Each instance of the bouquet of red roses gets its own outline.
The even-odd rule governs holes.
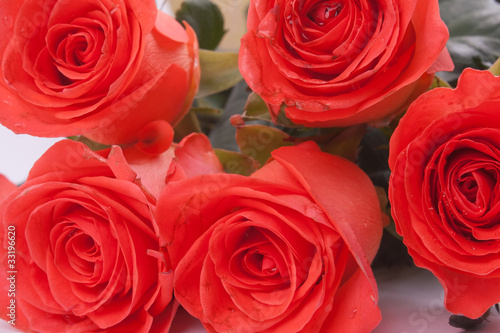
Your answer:
[[[430,270],[445,288],[444,305],[453,314],[449,324],[465,328],[480,324],[500,298],[496,288],[500,273],[500,126],[497,115],[500,105],[500,37],[500,5],[493,1],[435,0],[250,0],[242,5],[246,29],[236,50],[223,52],[224,15],[241,4],[202,0],[185,0],[173,17],[152,0],[22,1],[2,4],[0,31],[0,123],[16,133],[60,139],[35,162],[23,184],[14,184],[0,173],[0,291],[1,317],[15,328],[32,332],[168,332],[184,309],[209,332],[372,332],[385,316],[378,306],[378,290],[372,267],[404,261],[407,252],[417,266]]]

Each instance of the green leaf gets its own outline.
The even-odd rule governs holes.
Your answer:
[[[217,108],[208,107],[202,106],[198,107],[192,107],[190,110],[196,114],[199,115],[207,115],[220,116],[221,112],[221,110]]]
[[[430,89],[439,88],[437,87],[442,87],[451,88],[450,84],[444,80],[439,77],[440,76],[435,75],[431,86]]]
[[[182,4],[180,8],[176,13],[176,20],[180,22],[185,21],[194,29],[197,35],[200,48],[204,49],[213,50],[217,47],[225,33],[224,26],[224,19],[218,7],[213,3],[208,0],[185,0]]]
[[[215,153],[224,167],[225,172],[234,174],[238,174],[248,176],[258,169],[260,165],[257,161],[250,157],[241,153],[236,152],[222,149],[214,149]]]
[[[244,125],[242,126],[238,126],[236,130],[236,140],[241,152],[242,153],[258,161],[263,166],[271,156],[271,152],[276,149],[285,146],[294,146],[294,138],[279,129],[262,125]]]
[[[293,128],[303,129],[306,128],[304,125],[296,124],[291,121],[286,115],[285,108],[288,106],[284,103],[282,103],[282,104],[276,118],[276,125],[284,127]]]
[[[489,70],[492,74],[496,76],[500,76],[500,58],[498,58],[495,62],[489,69]]]
[[[219,108],[197,106],[199,107],[193,107],[189,110],[195,114],[199,124],[199,128],[200,128],[202,133],[210,133],[214,127],[221,118],[222,110],[218,109]]]
[[[177,142],[181,141],[183,138],[192,133],[198,133],[202,132],[199,121],[195,113],[190,110],[187,114],[174,129],[174,141]]]
[[[232,87],[242,80],[242,77],[238,68],[238,53],[232,52],[220,52],[205,50],[200,50],[199,54],[200,58],[201,76],[199,90],[195,98],[205,97],[228,89]]]
[[[111,147],[111,145],[107,145],[100,143],[94,141],[84,136],[80,135],[76,136],[72,136],[68,137],[67,138],[77,142],[80,142],[84,144],[88,147],[93,151],[97,151]]]
[[[331,154],[341,156],[353,162],[356,162],[358,154],[361,141],[363,137],[366,132],[366,124],[361,124],[345,128],[329,142],[322,146],[322,150]]]
[[[239,148],[235,139],[236,129],[231,120],[233,116],[241,115],[250,92],[248,87],[245,81],[241,81],[231,89],[226,103],[225,103],[223,112],[220,119],[208,135],[213,147],[234,151],[239,151]]]
[[[245,111],[244,116],[257,119],[271,120],[269,110],[265,102],[259,95],[252,91],[248,97],[246,104],[244,108]]]
[[[451,83],[454,84],[459,76],[466,67],[470,67],[483,70],[489,68],[496,60],[500,55],[500,3],[492,0],[440,0],[440,13],[450,32],[450,38],[447,44],[447,47],[454,62],[455,68],[453,72],[444,72],[440,74],[442,78]]]

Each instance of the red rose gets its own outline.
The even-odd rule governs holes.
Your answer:
[[[178,304],[172,300],[172,287],[173,275],[169,271],[159,247],[157,229],[154,217],[155,199],[142,185],[136,174],[127,164],[119,147],[115,145],[106,156],[95,153],[82,144],[65,140],[55,144],[35,163],[26,182],[10,194],[0,206],[0,216],[2,245],[1,294],[0,299],[3,309],[15,298],[15,328],[40,332],[91,332],[103,330],[143,332],[167,330]],[[14,294],[8,294],[13,282],[6,278],[14,275]],[[2,318],[8,321],[12,319],[6,311],[2,311]],[[14,257],[9,257],[10,251],[14,252]]]
[[[0,91],[3,101],[0,111],[0,122],[17,133],[54,137],[83,134],[98,142],[109,144],[127,143],[137,141],[137,133],[150,122],[161,119],[175,125],[186,113],[198,88],[199,78],[198,43],[194,32],[187,24],[185,29],[171,17],[157,10],[154,1],[122,0],[112,1],[27,0],[6,2],[0,11],[6,19],[0,27],[2,38],[0,42],[1,76]]]
[[[479,317],[494,304],[500,302],[500,294],[498,287],[500,280],[500,136],[500,79],[487,72],[466,69],[459,79],[457,89],[437,88],[423,95],[413,103],[395,131],[390,142],[390,156],[389,161],[392,172],[389,193],[393,215],[398,233],[402,235],[415,264],[428,269],[435,274],[445,288],[445,306],[449,311],[473,318]]]
[[[167,184],[158,201],[156,215],[160,228],[161,244],[168,248],[174,273],[174,291],[176,298],[187,311],[201,320],[207,330],[223,332],[254,332],[258,331],[281,332],[318,332],[322,331],[369,332],[380,322],[380,314],[377,304],[377,289],[369,264],[378,249],[382,231],[381,214],[375,189],[366,175],[355,165],[339,157],[320,152],[316,145],[310,143],[302,146],[281,148],[273,152],[273,160],[249,177],[230,174],[205,175]]]
[[[400,111],[430,86],[434,72],[441,70],[451,70],[453,65],[445,47],[448,37],[447,28],[440,18],[437,0],[413,0],[339,1],[251,0],[248,14],[247,32],[242,39],[239,62],[240,71],[250,87],[266,101],[274,118],[276,118],[282,105],[286,105],[285,114],[295,123],[316,127],[346,126],[380,119]]]

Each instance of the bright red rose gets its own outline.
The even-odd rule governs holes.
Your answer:
[[[428,269],[439,279],[445,290],[445,306],[449,311],[473,318],[479,317],[494,304],[500,302],[500,208],[500,79],[487,72],[466,69],[459,79],[457,89],[437,88],[423,95],[413,103],[395,131],[390,142],[390,166],[392,171],[389,192],[393,215],[398,233],[402,235],[415,264]]]
[[[158,201],[156,215],[160,227],[161,245],[168,248],[174,273],[174,291],[176,298],[186,310],[201,320],[207,330],[221,332],[326,332],[369,332],[378,324],[381,315],[377,306],[378,293],[370,264],[378,248],[382,231],[381,213],[375,189],[367,176],[355,165],[339,157],[321,152],[312,142],[301,146],[281,148],[273,152],[273,160],[249,177],[231,174],[218,174],[199,176],[167,184]]]
[[[16,307],[15,328],[40,332],[92,332],[96,331],[165,332],[169,327],[178,304],[172,300],[172,288],[173,276],[159,247],[158,229],[153,215],[156,201],[124,159],[121,149],[116,145],[104,155],[92,152],[83,144],[65,140],[54,144],[34,165],[26,182],[10,193],[0,206],[0,218],[2,246],[1,292],[0,300],[4,310],[14,298]],[[15,276],[15,296],[9,295],[10,281],[4,275]],[[8,255],[9,246],[14,246],[15,259],[11,267]],[[2,311],[1,318],[11,320],[6,311]],[[14,245],[11,241],[11,231],[15,232]]]
[[[239,63],[240,71],[250,87],[266,101],[274,118],[278,115],[282,106],[286,104],[285,113],[295,123],[316,127],[345,126],[382,119],[403,110],[413,100],[430,86],[434,72],[441,70],[451,70],[453,65],[445,47],[448,37],[448,30],[440,18],[437,0],[320,1],[272,0],[252,0],[249,7],[247,29],[241,43]]]
[[[40,136],[57,137],[83,134],[98,142],[109,144],[122,144],[136,141],[138,133],[150,122],[162,119],[174,125],[183,117],[188,110],[198,88],[199,78],[198,44],[194,31],[186,24],[186,30],[173,18],[157,10],[154,0],[80,1],[58,0],[25,0],[5,2],[0,10],[1,17],[7,18],[0,27],[0,57],[2,61],[0,71],[0,91],[3,101],[0,110],[0,122],[15,132]]]

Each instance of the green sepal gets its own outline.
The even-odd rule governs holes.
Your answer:
[[[200,59],[201,75],[199,89],[196,98],[205,97],[231,88],[243,79],[239,71],[238,64],[238,53],[232,52],[219,52],[200,49],[199,55]]]
[[[451,86],[448,82],[436,75],[435,75],[431,85],[430,89],[432,89],[440,87],[451,88]]]
[[[93,151],[97,151],[109,148],[112,145],[108,145],[96,142],[82,135],[76,135],[78,136],[74,136],[66,137],[69,139],[74,141],[83,143]]]
[[[241,153],[254,159],[261,165],[265,164],[271,156],[272,151],[283,146],[293,146],[295,142],[295,139],[286,133],[276,128],[262,125],[239,125],[236,130],[236,140],[241,152]]]
[[[190,110],[182,120],[175,126],[174,131],[174,141],[179,142],[185,137],[192,133],[200,133],[202,132],[199,120],[194,112]]]
[[[293,123],[286,115],[285,110],[286,106],[285,102],[281,105],[280,110],[274,121],[271,115],[269,109],[265,101],[256,93],[252,92],[248,97],[244,110],[243,118],[248,121],[253,120],[260,120],[272,123],[279,127],[293,128],[298,129],[304,129],[308,128],[302,125]]]
[[[225,172],[233,174],[237,174],[245,176],[249,176],[260,167],[259,163],[257,161],[250,157],[241,153],[227,150],[223,149],[214,149],[216,155],[219,159],[224,168]]]
[[[345,158],[353,162],[356,162],[359,150],[359,147],[364,135],[366,132],[366,125],[364,124],[344,128],[339,134],[332,138],[329,142],[325,144],[321,147],[323,151],[331,154],[340,156]]]
[[[224,20],[221,12],[216,4],[208,0],[184,0],[180,8],[176,13],[176,20],[180,22],[185,21],[195,30],[198,38],[199,47],[203,49],[214,50],[218,45],[226,32],[224,28]]]
[[[500,76],[500,58],[498,58],[494,63],[488,70],[494,75],[496,76]]]

